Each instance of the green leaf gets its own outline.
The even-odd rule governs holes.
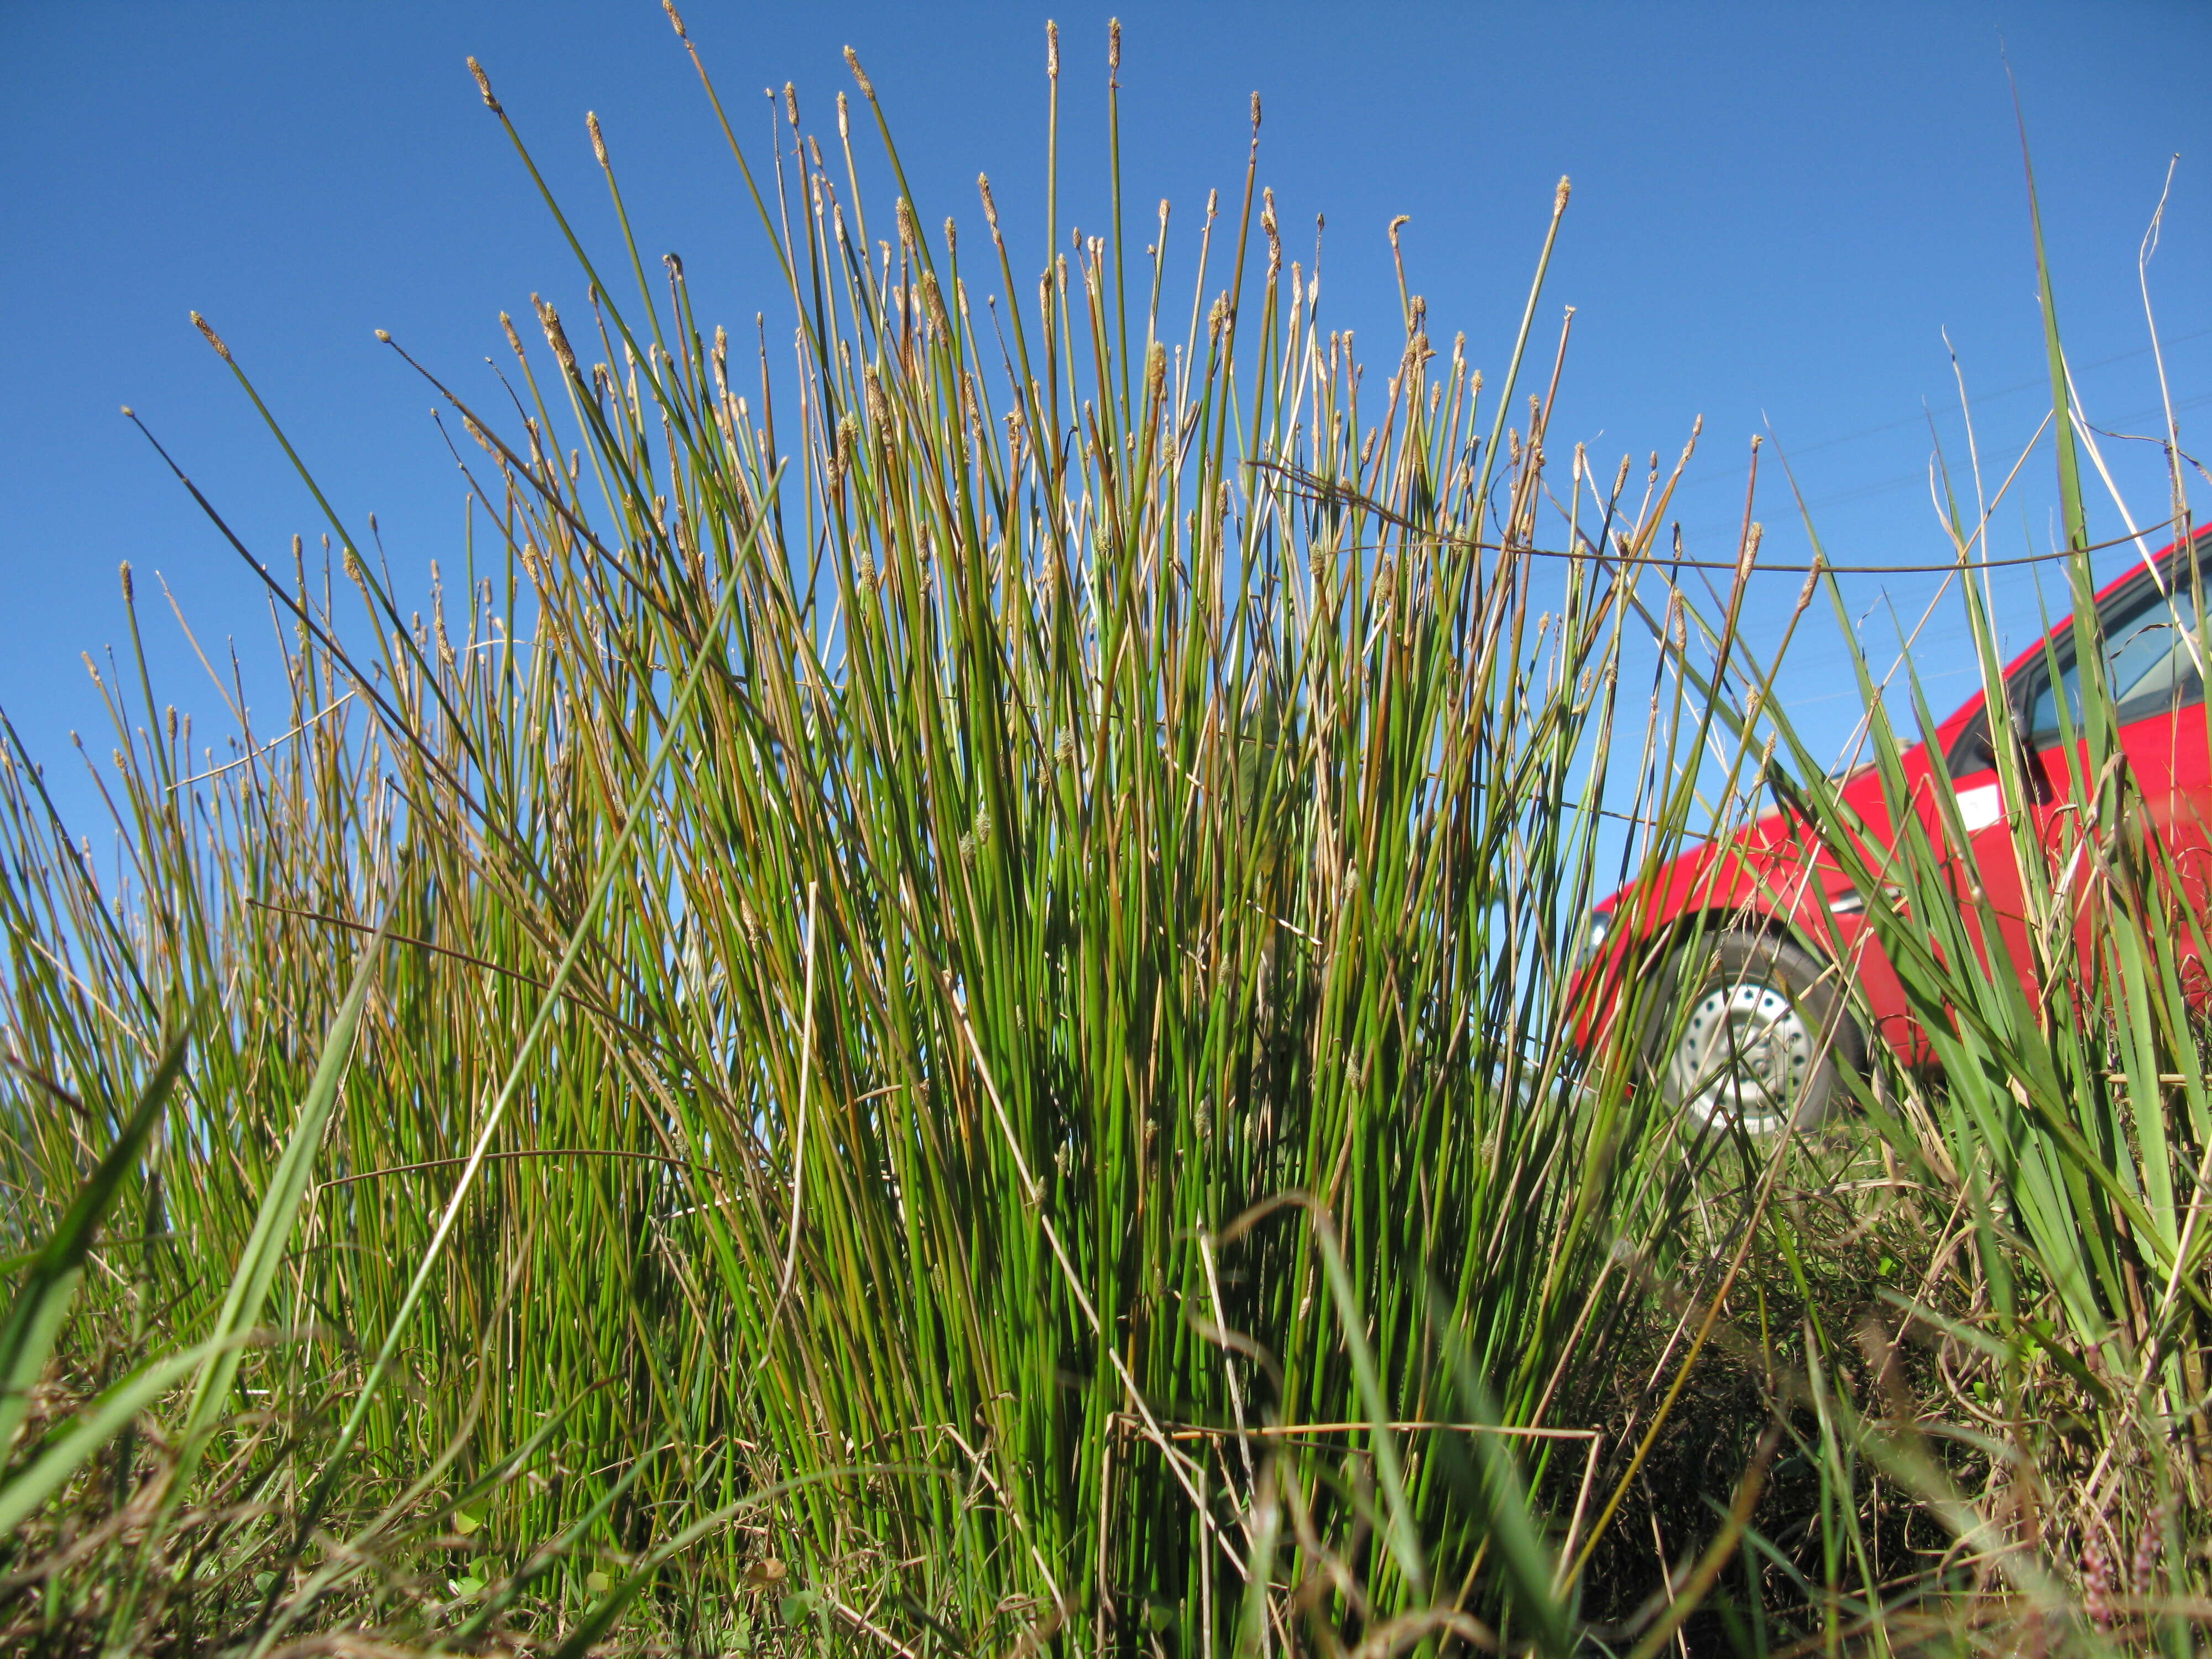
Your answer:
[[[333,1109],[385,933],[381,927],[362,951],[345,998],[323,1044],[318,1066],[258,1212],[252,1233],[236,1265],[210,1342],[199,1350],[198,1374],[178,1442],[178,1457],[167,1477],[155,1521],[148,1527],[135,1573],[116,1597],[108,1627],[108,1652],[120,1652],[134,1621],[155,1547],[174,1508],[186,1492],[235,1377],[240,1347],[252,1334],[306,1192],[324,1130]]]
[[[1468,1436],[1489,1533],[1517,1608],[1534,1624],[1537,1647],[1547,1655],[1568,1653],[1574,1647],[1566,1607],[1560,1595],[1561,1563],[1537,1533],[1526,1482],[1508,1437],[1494,1431],[1502,1421],[1492,1389],[1474,1364],[1465,1334],[1455,1322],[1444,1326],[1443,1351],[1462,1413],[1486,1430]],[[1450,1309],[1450,1300],[1433,1283],[1430,1289],[1431,1307],[1440,1314]]]
[[[324,1042],[317,1066],[288,1141],[256,1216],[254,1228],[236,1266],[213,1334],[221,1346],[210,1353],[199,1376],[181,1432],[179,1460],[168,1490],[171,1504],[188,1487],[194,1464],[222,1408],[240,1362],[236,1338],[256,1326],[310,1182],[325,1130],[337,1100],[362,1007],[370,988],[386,930],[380,928],[361,953],[346,996]]]
[[[39,1454],[21,1471],[0,1483],[0,1536],[14,1530],[101,1447],[164,1393],[209,1358],[219,1344],[210,1341],[159,1360],[110,1389],[95,1403],[46,1440]]]
[[[0,1333],[0,1455],[12,1442],[27,1409],[28,1394],[42,1371],[70,1305],[86,1257],[109,1210],[159,1118],[182,1068],[191,1022],[188,1019],[169,1039],[113,1145],[76,1195],[55,1233],[34,1257]]]

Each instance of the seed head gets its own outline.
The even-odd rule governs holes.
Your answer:
[[[1109,18],[1109,71],[1118,71],[1121,61],[1121,28],[1119,18]]]
[[[389,331],[381,328],[378,328],[374,331],[374,337],[379,343],[389,344],[392,341],[392,337]]]
[[[1252,126],[1256,131],[1261,124],[1261,104],[1260,95],[1256,89],[1250,94],[1250,115]]]
[[[678,37],[688,42],[688,34],[684,22],[672,0],[662,0],[663,8]]]
[[[572,374],[577,373],[576,359],[563,331],[556,310],[533,293],[532,301],[550,344],[564,369]]]
[[[862,68],[854,49],[848,45],[843,48],[843,56],[862,93],[872,102],[875,97],[871,82]]]
[[[231,362],[231,353],[227,345],[204,317],[196,311],[191,311],[190,319],[224,362]]]
[[[609,165],[608,157],[600,124],[595,112],[586,112],[586,124],[596,160],[604,169]]]
[[[467,65],[477,85],[486,106],[496,115],[503,114],[502,107],[492,91],[488,76],[477,60],[472,55],[467,58]]]
[[[120,564],[119,572],[122,592],[126,605],[134,603],[134,587],[131,566],[126,560]]]
[[[672,278],[680,283],[684,278],[684,265],[679,255],[672,251],[663,254],[664,264],[669,270]]]
[[[121,406],[121,412],[126,418],[135,418],[135,413],[131,406],[126,404]]]
[[[1059,34],[1056,22],[1048,19],[1046,26],[1048,42],[1048,58],[1047,65],[1048,77],[1056,81],[1060,71]]]
[[[1555,194],[1555,216],[1563,214],[1571,193],[1571,179],[1564,174],[1558,183]]]
[[[2112,1577],[2110,1564],[2100,1540],[2093,1535],[2086,1541],[2081,1553],[2081,1578],[2084,1611],[2099,1630],[2110,1630],[2114,1619],[2111,1601]]]
[[[995,234],[999,228],[999,222],[991,185],[987,174],[978,173],[978,185],[982,205],[988,223]]]
[[[2130,1564],[2131,1589],[2136,1598],[2148,1600],[2156,1591],[2156,1570],[2163,1546],[2163,1522],[2172,1509],[2171,1501],[2147,1519],[2140,1529]]]
[[[793,82],[787,81],[784,88],[787,114],[790,125],[795,131],[799,124],[799,116]]]
[[[1737,569],[1737,578],[1739,582],[1747,577],[1754,565],[1760,543],[1763,538],[1763,525],[1754,520],[1750,526],[1739,556]]]
[[[510,347],[520,358],[523,354],[523,349],[518,335],[507,313],[502,311],[500,314],[500,321]]]

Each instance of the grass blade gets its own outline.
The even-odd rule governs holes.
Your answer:
[[[29,1392],[41,1374],[72,1300],[87,1256],[107,1214],[160,1117],[183,1067],[191,1026],[189,1019],[170,1037],[113,1144],[78,1191],[53,1235],[32,1261],[0,1333],[0,1456],[11,1445],[27,1410]]]

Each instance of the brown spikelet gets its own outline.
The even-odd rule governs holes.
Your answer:
[[[134,603],[134,586],[131,565],[126,561],[121,563],[119,568],[120,583],[125,603],[128,605]]]
[[[467,66],[476,81],[486,106],[496,115],[503,113],[503,109],[492,90],[488,76],[476,58],[471,56],[466,59]]]
[[[519,336],[508,314],[501,311],[499,319],[509,345],[519,358],[523,356],[523,348]]]
[[[1571,187],[1569,177],[1563,174],[1556,188],[1554,215],[1563,214],[1569,199]]]
[[[1250,116],[1252,127],[1256,131],[1261,124],[1261,104],[1260,95],[1256,89],[1250,94]]]
[[[1056,81],[1060,72],[1059,33],[1056,22],[1048,19],[1046,25],[1048,45],[1048,57],[1047,66],[1048,77]]]
[[[995,237],[999,231],[999,221],[990,182],[987,173],[978,173],[979,191],[987,220]]]
[[[550,344],[564,369],[571,374],[577,374],[577,360],[567,339],[556,310],[533,293],[532,299]]]
[[[862,68],[854,49],[848,45],[843,48],[843,56],[863,94],[873,103],[875,96],[871,81]]]
[[[793,82],[787,81],[783,89],[787,118],[790,125],[795,130],[799,126],[799,114]]]
[[[196,310],[190,313],[191,321],[221,357],[226,362],[231,361],[230,350],[209,322]]]
[[[2100,1631],[2110,1630],[2114,1621],[2114,1612],[2112,1603],[2112,1566],[2102,1541],[2093,1534],[2083,1545],[2081,1558],[2081,1575],[2083,1611]]]
[[[2157,1590],[2157,1569],[2163,1546],[2163,1522],[2172,1512],[2174,1500],[2169,1499],[2166,1504],[2147,1518],[2139,1530],[2136,1545],[2130,1561],[2130,1587],[2136,1597],[2147,1601]]]
[[[933,271],[926,270],[921,274],[921,285],[928,316],[942,338],[949,342],[953,338],[953,331],[946,311],[939,282]]]
[[[609,166],[609,160],[600,124],[595,112],[586,112],[586,124],[596,160],[604,169]]]
[[[1121,63],[1121,26],[1118,17],[1109,18],[1109,65],[1110,72],[1117,72]]]
[[[688,43],[688,33],[684,21],[672,0],[662,0],[663,8],[678,37]]]

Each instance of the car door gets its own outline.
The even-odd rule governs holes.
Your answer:
[[[2042,866],[2044,881],[2051,880],[2051,862],[2074,812],[2074,776],[2055,713],[2060,696],[2079,708],[2069,636],[2062,630],[2044,656],[2016,668],[2008,685],[2014,734],[2021,739],[2019,795],[2013,796],[1996,759],[1990,723],[1985,711],[1960,734],[1947,758],[1966,844],[1946,863],[1962,913],[1991,973],[2010,969],[2033,994],[2040,989],[2031,939],[2037,924],[2022,854]],[[1921,806],[1933,842],[1942,848],[1948,839],[1932,797]],[[1981,936],[1984,905],[1996,923],[1999,937],[1994,943]]]
[[[2197,585],[2187,563],[2175,562],[2106,625],[2108,684],[2115,705],[2121,750],[2136,786],[2128,799],[2142,815],[2142,830],[2152,860],[2153,902],[2175,907],[2172,933],[2185,988],[2201,1004],[2212,986],[2194,935],[2203,927],[2212,890],[2212,750],[2209,750]]]
[[[2117,719],[2118,753],[2098,769],[2082,737],[2080,675],[2071,628],[2057,629],[2046,649],[2016,669],[2008,687],[2016,730],[2023,740],[2021,799],[2008,800],[1984,718],[1963,732],[1948,758],[1969,845],[1954,868],[1964,897],[1978,888],[1996,917],[2004,951],[2025,984],[2036,990],[2035,913],[2021,868],[2020,847],[2040,856],[2051,900],[2045,958],[2057,963],[2064,934],[2073,934],[2079,972],[2096,972],[2091,918],[2102,891],[2095,848],[2116,803],[2126,799],[2143,815],[2139,826],[2160,871],[2157,902],[2186,906],[2202,918],[2212,890],[2212,758],[2209,758],[2195,585],[2188,565],[2172,561],[2154,578],[2150,571],[2107,593],[2098,606],[2108,690]],[[2209,987],[2205,966],[2185,926],[2175,930],[2185,981],[2201,1000]],[[2135,793],[2117,787],[2122,767],[2133,775]]]

